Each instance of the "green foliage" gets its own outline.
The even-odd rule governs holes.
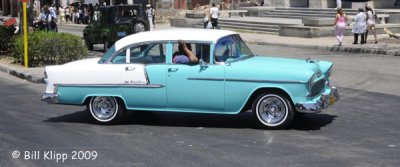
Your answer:
[[[0,53],[7,53],[9,48],[12,37],[14,33],[14,31],[13,27],[10,27],[0,26]]]
[[[43,31],[36,31],[28,35],[28,59],[29,67],[41,67],[47,65],[63,64],[69,62],[81,59],[87,56],[88,52],[81,38],[77,36],[65,33],[59,33]],[[23,53],[23,36],[19,36],[15,38],[12,48],[11,46],[11,54],[15,62],[23,64],[24,62]]]

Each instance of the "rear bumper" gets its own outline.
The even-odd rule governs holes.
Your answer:
[[[44,93],[41,98],[41,100],[46,102],[49,103],[58,103],[59,96],[57,95],[59,94],[54,93],[56,94],[50,93]]]
[[[314,102],[297,103],[295,106],[298,112],[305,113],[318,113],[322,111],[322,109],[325,109],[332,105],[337,101],[341,98],[340,97],[336,87],[330,87],[330,91],[331,90],[329,94],[325,93],[322,94],[319,99]]]

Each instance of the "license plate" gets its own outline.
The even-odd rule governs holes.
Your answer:
[[[126,33],[124,32],[118,32],[118,37],[122,37],[126,36]]]
[[[329,105],[333,105],[336,101],[335,97],[333,96],[331,96],[329,100]]]

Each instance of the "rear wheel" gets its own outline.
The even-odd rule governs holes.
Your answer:
[[[103,40],[104,48],[104,52],[108,51],[109,45],[109,43],[107,39],[105,37]]]
[[[119,122],[119,121],[122,117],[125,111],[125,109],[121,102],[117,102],[119,101],[114,97],[102,96],[96,96],[91,98],[89,103],[88,106],[89,111],[92,117],[97,123],[104,124],[114,124]]]
[[[292,122],[294,115],[294,110],[292,105],[287,96],[283,95],[284,94],[273,92],[275,93],[264,93],[258,96],[253,103],[252,107],[253,113],[260,127],[270,129],[279,129],[287,127]]]
[[[88,38],[88,37],[85,36],[84,38],[86,46],[87,46],[88,50],[93,50],[93,45]]]

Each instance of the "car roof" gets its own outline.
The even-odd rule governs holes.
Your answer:
[[[149,42],[156,41],[173,41],[182,40],[186,41],[207,42],[211,42],[215,43],[221,38],[229,35],[238,34],[232,31],[226,30],[207,29],[185,28],[177,28],[175,29],[169,29],[150,31],[142,32],[124,37],[116,42],[115,45],[116,51],[128,45],[135,43]]]

